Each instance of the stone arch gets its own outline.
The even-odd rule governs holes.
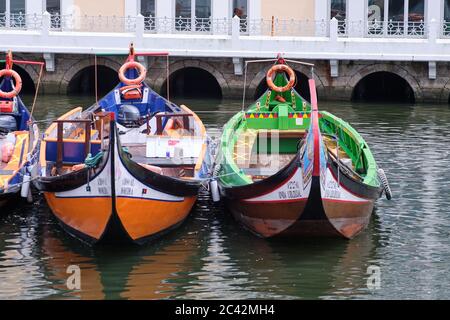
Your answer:
[[[450,104],[450,79],[449,77],[440,91],[439,98],[439,103],[443,103]]]
[[[60,83],[59,92],[61,94],[67,94],[68,86],[73,77],[78,74],[82,70],[95,65],[93,56],[92,58],[87,58],[80,60],[74,64],[64,73]],[[98,57],[97,60],[97,65],[110,68],[110,69],[118,71],[122,64],[118,62],[108,58]]]
[[[230,88],[223,74],[207,62],[202,61],[194,59],[187,59],[174,62],[169,65],[169,69],[170,73],[169,78],[177,72],[183,69],[188,68],[197,68],[206,71],[212,75],[216,80],[220,87],[222,92],[222,96],[227,96],[230,92]],[[155,84],[153,89],[157,92],[161,92],[165,83],[167,80],[165,65],[164,63],[164,67],[159,69],[161,71],[151,75],[150,83]]]
[[[413,91],[414,97],[414,101],[417,102],[422,101],[423,95],[419,82],[406,67],[395,64],[379,63],[364,66],[351,76],[349,80],[346,85],[345,90],[347,96],[351,98],[353,95],[353,91],[359,82],[369,75],[380,72],[384,72],[391,73],[400,77],[406,81],[409,85]]]
[[[267,72],[271,66],[267,66],[256,74],[247,86],[247,95],[246,93],[247,98],[253,99],[257,91],[258,87],[261,83],[266,77]],[[314,79],[316,80],[317,94],[319,96],[325,96],[325,87],[322,79],[317,73],[314,68]],[[311,69],[306,66],[300,65],[291,65],[295,72],[301,74],[309,78],[311,77]]]

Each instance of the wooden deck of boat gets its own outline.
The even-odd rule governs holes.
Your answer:
[[[4,186],[5,184],[17,170],[21,167],[23,162],[26,161],[26,156],[28,152],[28,141],[29,139],[28,132],[24,131],[16,132],[16,140],[14,149],[13,154],[11,160],[7,163],[0,161],[0,186]]]

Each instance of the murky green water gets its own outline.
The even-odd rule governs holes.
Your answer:
[[[107,247],[91,248],[69,237],[59,226],[42,198],[36,196],[33,205],[15,205],[2,210],[0,218],[0,298],[91,299],[189,298],[200,299],[284,298],[289,299],[372,298],[450,298],[448,287],[450,280],[450,158],[448,149],[450,132],[450,109],[446,106],[416,105],[357,105],[346,103],[323,103],[320,107],[346,119],[366,138],[381,167],[387,172],[394,194],[393,201],[379,199],[369,228],[352,242],[338,239],[328,240],[269,241],[257,238],[240,227],[223,209],[214,207],[207,195],[201,196],[191,216],[182,227],[160,240],[142,248],[130,247]],[[185,103],[200,114],[211,133],[217,133],[233,112],[240,109],[240,102],[188,101]],[[69,105],[86,105],[93,101],[88,98],[47,97],[40,98],[36,115],[38,119],[53,118],[69,109]],[[66,288],[67,267],[74,264],[81,267],[81,291],[71,291]],[[380,289],[374,290],[367,289],[368,266],[379,266],[381,273]]]

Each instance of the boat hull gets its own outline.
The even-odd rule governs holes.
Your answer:
[[[235,219],[241,223],[252,232],[264,238],[283,237],[341,237],[350,239],[354,237],[367,227],[376,201],[381,190],[374,190],[372,199],[349,193],[343,183],[338,188],[341,193],[334,193],[333,197],[330,196],[330,189],[323,188],[319,177],[313,177],[310,187],[309,194],[306,198],[284,201],[251,202],[245,199],[239,200],[226,198],[225,203]],[[335,189],[333,182],[327,181],[324,186]]]

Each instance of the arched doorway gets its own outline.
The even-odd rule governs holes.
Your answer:
[[[15,64],[13,66],[13,70],[14,70],[18,73],[22,80],[22,89],[20,93],[21,94],[27,95],[31,95],[35,94],[35,90],[36,90],[35,84],[33,80],[27,71],[20,66],[19,66]],[[0,69],[4,69],[5,67],[5,63],[3,62],[1,63],[0,64]]]
[[[307,76],[300,72],[295,70],[296,76],[296,81],[295,90],[305,99],[309,102],[310,102],[309,82],[308,83],[309,79]],[[254,100],[260,99],[258,98],[262,95],[263,95],[268,88],[267,85],[265,77],[260,83],[256,89],[255,91]]]
[[[201,68],[187,67],[176,71],[170,75],[170,80],[169,93],[172,98],[197,98],[222,99],[222,90],[216,78],[209,72]],[[161,95],[167,96],[167,81],[165,81],[161,88]]]
[[[360,80],[353,90],[352,97],[352,101],[359,102],[385,102],[408,103],[415,103],[415,95],[413,89],[405,79],[394,73],[381,71],[383,72],[376,72],[368,75]]]
[[[70,95],[95,95],[95,66],[89,66],[82,69],[75,74],[70,81],[67,88],[67,93]],[[103,96],[113,89],[119,82],[118,76],[116,71],[108,67],[101,65],[97,66],[98,89],[98,93],[99,97]]]

